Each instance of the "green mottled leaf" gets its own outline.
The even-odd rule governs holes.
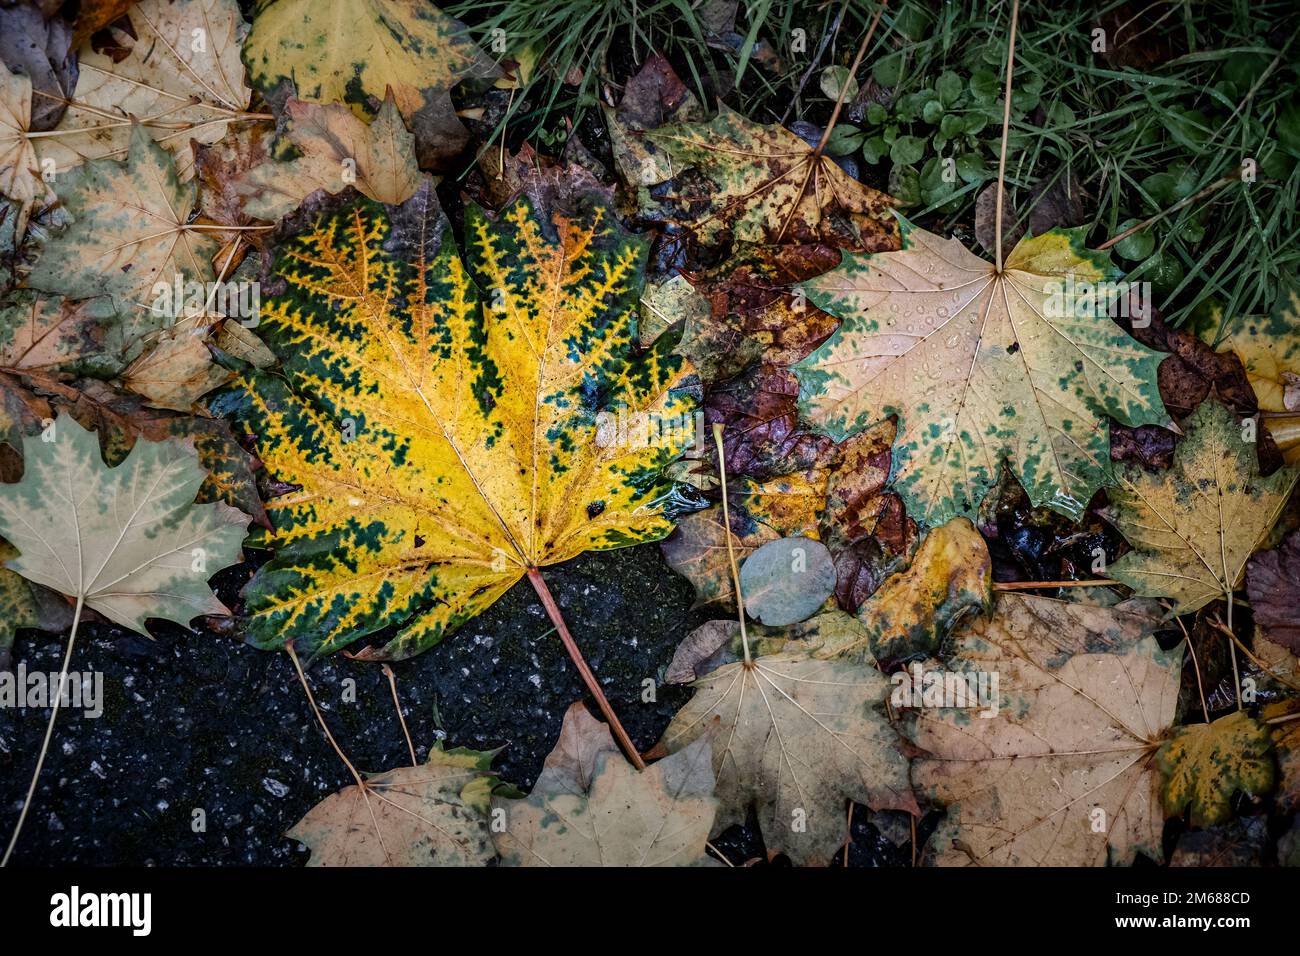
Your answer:
[[[249,639],[260,648],[279,648],[292,639],[300,651],[326,653],[393,624],[403,628],[383,649],[369,649],[363,656],[401,658],[423,650],[489,605],[532,568],[567,560],[581,553],[660,539],[672,529],[662,507],[673,486],[664,470],[694,437],[692,403],[681,386],[688,370],[666,336],[645,353],[635,352],[633,314],[639,299],[646,246],[619,229],[606,205],[577,196],[572,214],[544,210],[522,197],[493,219],[476,206],[466,210],[467,252],[457,253],[429,182],[400,208],[358,199],[285,245],[275,270],[284,291],[263,299],[259,332],[282,361],[282,375],[253,371],[211,404],[216,412],[237,415],[254,435],[269,473],[297,489],[268,503],[276,534],[264,542],[278,552],[245,589]],[[619,416],[643,426],[619,429]]]
[[[47,242],[27,281],[28,286],[75,300],[110,294],[119,312],[150,310],[155,298],[151,291],[157,282],[171,285],[178,276],[185,282],[205,282],[212,278],[211,260],[218,244],[189,219],[195,204],[195,185],[180,183],[170,155],[156,144],[142,127],[136,127],[126,161],[94,160],[71,172],[60,190],[62,201],[74,220],[71,226]]]
[[[1178,728],[1157,754],[1157,761],[1164,780],[1162,795],[1166,813],[1177,816],[1191,807],[1191,825],[1200,828],[1225,822],[1232,814],[1231,799],[1236,791],[1262,796],[1273,789],[1275,774],[1269,728],[1240,710],[1208,724],[1197,724]]]
[[[863,255],[845,254],[839,267],[802,285],[813,304],[844,320],[836,333],[794,368],[801,385],[801,412],[821,430],[839,440],[895,413],[900,417],[893,478],[911,516],[933,527],[959,515],[972,516],[1006,459],[1035,505],[1047,505],[1077,519],[1097,488],[1110,481],[1108,415],[1128,424],[1169,423],[1155,383],[1160,354],[1131,339],[1092,299],[1067,299],[1068,282],[1092,284],[1115,276],[1105,256],[1083,249],[1079,233],[1057,230],[1019,242],[1000,273],[958,243],[912,227],[902,251]]]
[[[208,577],[241,559],[240,548],[249,518],[224,503],[194,504],[195,495],[206,478],[191,444],[140,441],[115,469],[104,464],[96,437],[71,418],[59,416],[44,437],[24,439],[24,475],[17,484],[0,484],[0,532],[20,553],[6,565],[29,580],[74,597],[121,626],[145,633],[144,620],[157,617],[187,626],[195,616],[230,613],[207,586]]]

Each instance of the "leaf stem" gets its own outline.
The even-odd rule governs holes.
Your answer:
[[[733,537],[729,517],[729,504],[727,490],[727,479],[725,467],[725,457],[722,438],[724,427],[721,423],[713,423],[713,433],[718,453],[724,520],[724,529],[726,537],[729,563],[733,581],[733,587],[737,606],[745,666],[750,665],[752,660],[747,635],[743,594],[741,588],[734,552]]]
[[[329,728],[315,700],[292,641],[289,641],[285,646],[315,716],[326,737],[351,774],[363,798],[378,840],[388,863],[392,866],[392,859],[390,855],[375,813],[370,801],[370,790],[369,786],[342,749]]]
[[[817,162],[822,155],[840,115],[850,82],[855,76],[863,57],[886,7],[888,3],[882,0],[857,51],[845,81],[842,85],[831,116],[821,138],[812,155],[812,163]]]
[[[340,746],[326,723],[316,702],[295,649],[291,640],[285,646],[314,714],[326,737],[333,748],[353,777],[355,782],[364,792],[367,788],[365,781]]]
[[[1100,578],[1098,579],[1013,582],[995,582],[992,587],[996,591],[1014,591],[1044,588],[1059,588],[1121,585],[1123,583],[1115,579]]]
[[[1300,686],[1280,674],[1273,671],[1244,645],[1231,630],[1224,626],[1223,622],[1216,619],[1211,621],[1211,625],[1231,639],[1234,646],[1238,648],[1264,673],[1270,678],[1296,691],[1300,691]]]
[[[1238,711],[1242,711],[1241,685],[1236,648],[1238,641],[1233,630],[1233,593],[1229,590],[1226,594],[1227,602],[1227,631],[1232,640],[1230,647],[1234,678],[1234,685],[1236,700],[1236,707]]]
[[[1201,673],[1195,651],[1193,642],[1180,616],[1175,615],[1174,619],[1183,634],[1194,669],[1204,720],[1207,724],[1211,722],[1209,714],[1207,701],[1205,696]]]
[[[1011,14],[1011,23],[1007,59],[1004,104],[1004,113],[997,182],[995,217],[995,251],[996,273],[1000,274],[1003,270],[1002,228],[1003,218],[1003,202],[1005,183],[1006,152],[1010,117],[1015,44],[1018,21],[1018,0],[1013,0]]]
[[[59,676],[59,681],[42,745],[21,812],[3,857],[0,861],[0,868],[7,866],[20,835],[30,808],[51,740],[56,720],[60,710],[68,675],[70,662],[84,605],[84,595],[78,595],[71,629]]]
[[[386,661],[381,667],[388,680],[398,718],[407,744],[411,759],[412,767],[418,767],[418,761],[412,739],[406,722],[398,693],[395,673]]]
[[[588,689],[596,701],[609,726],[630,760],[638,770],[644,770],[646,766],[640,754],[622,725],[568,629],[560,610],[539,569],[535,567],[528,567],[527,575],[567,651]]]

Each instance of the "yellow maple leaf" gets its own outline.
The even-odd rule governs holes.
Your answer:
[[[1229,408],[1209,398],[1184,422],[1185,436],[1176,447],[1172,468],[1155,475],[1132,463],[1116,471],[1117,485],[1107,490],[1112,504],[1103,514],[1135,548],[1110,567],[1111,575],[1144,595],[1171,597],[1177,602],[1176,613],[1189,613],[1234,590],[1241,584],[1247,561],[1275,523],[1297,478],[1297,471],[1285,467],[1261,479],[1250,427],[1237,422]]]
[[[301,488],[270,502],[277,554],[246,590],[251,640],[258,645],[328,652],[390,625],[405,624],[395,638],[369,658],[401,658],[420,652],[489,605],[527,572],[583,553],[660,539],[672,528],[662,506],[672,487],[663,470],[692,438],[691,401],[680,387],[688,369],[667,340],[635,355],[635,310],[646,246],[617,227],[608,208],[596,202],[571,215],[538,210],[524,197],[492,219],[475,206],[466,211],[467,254],[457,255],[427,179],[416,196],[398,208],[359,199],[288,244],[276,270],[287,288],[264,303],[259,331],[282,359],[284,378],[253,372],[214,405],[247,421],[270,473]],[[638,429],[609,427],[614,419],[639,423]]]

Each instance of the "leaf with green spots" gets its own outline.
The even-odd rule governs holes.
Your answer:
[[[402,115],[409,119],[433,95],[451,111],[448,89],[464,77],[493,77],[500,71],[470,40],[461,24],[424,0],[335,0],[324,4],[314,0],[272,0],[259,8],[243,51],[253,83],[266,95],[286,79],[295,85],[299,99],[320,103],[346,102],[360,118],[371,114],[370,99],[382,103],[390,86]]]
[[[218,244],[189,219],[195,205],[195,185],[179,181],[171,156],[153,141],[144,127],[136,127],[125,162],[108,159],[94,160],[73,171],[60,189],[62,201],[74,220],[68,228],[48,241],[26,282],[30,287],[74,299],[86,299],[101,295],[111,295],[118,311],[151,314],[155,283],[172,284],[178,277],[187,282],[205,282],[212,277],[211,260]]]
[[[839,441],[894,413],[899,416],[899,438],[894,451],[894,481],[913,519],[935,527],[958,515],[973,517],[985,493],[996,483],[1000,462],[1006,460],[1036,506],[1045,504],[1073,518],[1080,516],[1095,491],[1110,480],[1108,415],[1126,424],[1169,424],[1155,381],[1161,354],[1134,341],[1106,313],[1106,301],[1067,294],[1115,277],[1107,257],[1083,248],[1080,232],[1056,230],[1017,243],[1001,274],[956,241],[906,227],[903,251],[845,256],[839,268],[801,284],[812,303],[843,320],[837,332],[794,368],[801,385],[801,412],[821,430]]]
[[[482,866],[494,858],[486,811],[491,794],[498,782],[489,769],[494,755],[459,748],[446,752],[439,743],[431,750],[423,766],[405,767],[366,777],[364,786],[350,785],[314,806],[286,835],[305,844],[311,852],[309,867],[341,866],[362,867],[391,866]]]
[[[504,811],[505,828],[491,835],[504,866],[535,866],[644,867],[710,865],[717,862],[706,856],[706,844],[717,810],[709,733],[682,751],[655,762],[638,773],[619,752],[607,725],[593,718],[581,703],[574,703],[566,713],[560,738],[528,798],[518,800],[493,798],[493,809]]]
[[[1177,614],[1192,612],[1241,586],[1247,562],[1276,522],[1299,475],[1294,468],[1282,468],[1266,478],[1260,477],[1253,432],[1255,421],[1238,422],[1232,411],[1214,399],[1206,399],[1184,423],[1184,437],[1176,446],[1171,469],[1154,475],[1136,464],[1126,464],[1116,471],[1117,485],[1107,490],[1111,504],[1102,514],[1135,547],[1111,566],[1109,573],[1142,595],[1173,598]]]
[[[718,725],[712,754],[720,803],[715,834],[734,824],[743,824],[754,807],[767,848],[786,853],[796,865],[825,865],[845,840],[847,826],[843,807],[846,798],[877,808],[919,812],[908,780],[908,762],[883,708],[890,681],[874,667],[811,658],[805,650],[791,650],[723,665],[695,681],[693,697],[674,717],[661,742],[672,754],[689,747]]]
[[[166,619],[187,626],[195,616],[230,614],[206,584],[209,576],[239,561],[248,517],[225,503],[195,504],[195,495],[207,477],[191,444],[175,440],[163,442],[139,441],[119,466],[105,466],[97,438],[70,417],[59,416],[45,436],[24,439],[24,473],[20,482],[0,485],[0,532],[20,553],[6,565],[29,580],[76,598],[121,626],[144,634],[146,618]]]
[[[85,380],[70,385],[45,376],[31,376],[32,383],[42,392],[50,394],[49,407],[42,410],[17,406],[17,434],[39,435],[44,421],[56,412],[73,416],[85,429],[96,431],[104,461],[113,468],[125,460],[138,441],[162,442],[171,439],[192,441],[202,468],[208,473],[195,498],[200,503],[223,501],[251,516],[258,525],[270,527],[258,490],[255,475],[257,461],[238,444],[227,421],[204,416],[185,416],[147,406],[139,396],[120,393],[101,381]],[[30,401],[36,396],[0,387],[0,398]],[[0,409],[0,424],[5,420],[4,409]]]
[[[674,487],[664,472],[693,438],[687,367],[665,337],[644,353],[635,350],[635,324],[646,246],[621,230],[603,202],[578,197],[573,212],[541,209],[522,197],[493,219],[475,205],[466,210],[467,249],[457,252],[429,182],[399,208],[357,199],[285,245],[275,270],[284,291],[263,297],[259,333],[283,361],[280,374],[252,371],[210,403],[216,413],[236,415],[255,437],[269,473],[297,489],[268,503],[276,533],[264,543],[277,551],[245,589],[249,639],[258,646],[326,654],[391,625],[402,627],[385,646],[362,652],[370,659],[407,657],[426,649],[491,604],[531,568],[562,562],[582,553],[659,540],[673,527],[663,508]],[[618,416],[653,428],[620,430]]]
[[[693,166],[697,177],[675,178],[673,188],[665,191],[672,219],[695,233],[703,243],[713,245],[728,237],[737,242],[766,243],[799,243],[822,242],[836,247],[871,250],[898,248],[898,229],[890,210],[892,198],[854,180],[827,156],[818,156],[802,139],[779,125],[763,126],[724,107],[709,121],[665,126],[645,134],[648,139],[668,152],[677,163]]]
[[[1184,645],[1163,652],[1152,633],[1159,621],[1159,610],[1146,602],[1103,608],[1019,594],[1003,594],[991,617],[976,616],[954,636],[955,651],[939,670],[924,668],[920,686],[911,681],[899,684],[893,703],[904,711],[904,734],[926,753],[913,761],[913,779],[919,792],[948,811],[925,848],[924,862],[935,865],[1091,866],[1131,864],[1139,852],[1160,861],[1163,824],[1155,757],[1176,715]]]
[[[1190,807],[1192,826],[1201,828],[1225,822],[1232,814],[1231,798],[1239,791],[1249,795],[1264,795],[1273,789],[1275,774],[1269,728],[1241,710],[1209,723],[1179,727],[1158,751],[1157,762],[1164,780],[1161,792],[1166,813],[1171,816],[1180,815]]]

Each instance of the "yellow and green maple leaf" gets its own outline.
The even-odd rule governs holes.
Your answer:
[[[690,442],[689,419],[688,368],[667,339],[636,353],[635,316],[646,254],[645,243],[621,231],[607,205],[583,198],[573,213],[547,212],[523,197],[492,218],[474,205],[466,209],[466,252],[457,253],[428,181],[410,201],[396,207],[358,199],[287,244],[276,269],[285,289],[264,302],[260,332],[282,359],[282,376],[252,371],[216,402],[217,410],[238,415],[255,435],[269,472],[299,489],[270,501],[277,553],[245,590],[251,642],[327,654],[366,634],[400,624],[397,636],[362,656],[396,659],[419,653],[491,604],[530,569],[563,561],[582,553],[660,539],[672,529],[662,507],[673,488],[663,470]],[[620,420],[656,424],[650,441],[608,424]]]
[[[1162,355],[1131,338],[1112,318],[1120,303],[1104,297],[1117,275],[1106,254],[1085,249],[1081,230],[1056,230],[1020,240],[1000,272],[957,242],[905,224],[902,251],[844,255],[839,267],[800,285],[812,303],[843,321],[830,338],[796,366],[802,416],[838,441],[894,414],[899,417],[899,437],[893,453],[893,481],[914,519],[934,527],[956,516],[972,517],[1006,460],[1035,505],[1046,505],[1077,520],[1098,488],[1111,482],[1108,416],[1129,425],[1170,423],[1158,391],[1156,372]]]

